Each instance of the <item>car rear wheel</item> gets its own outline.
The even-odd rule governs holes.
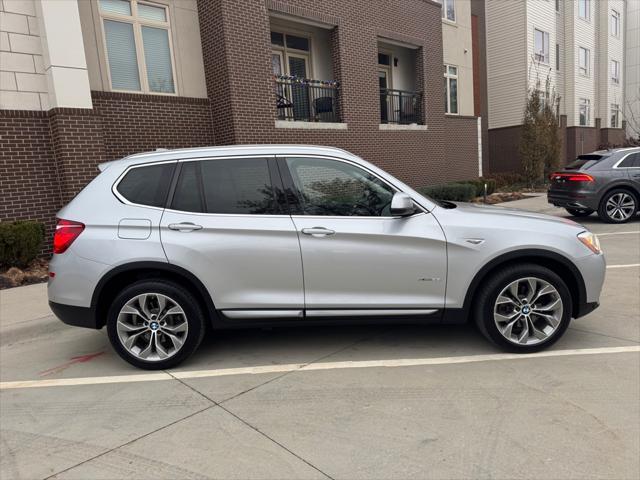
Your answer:
[[[603,220],[609,223],[624,223],[630,220],[638,210],[638,201],[635,195],[626,190],[620,189],[614,189],[606,194],[602,199],[598,211],[598,216]]]
[[[136,367],[153,370],[170,368],[179,364],[192,354],[201,343],[205,330],[204,316],[196,299],[187,291],[177,284],[162,280],[144,280],[126,287],[114,300],[108,313],[107,322],[107,329],[110,341],[113,347],[122,358]]]
[[[568,326],[572,315],[572,305],[570,293],[564,281],[550,269],[534,264],[522,264],[508,267],[492,275],[478,293],[475,315],[476,323],[485,337],[505,350],[520,353],[527,353],[541,350],[555,343],[562,335]]]
[[[591,209],[589,209],[588,209],[566,208],[566,211],[571,215],[575,217],[586,217],[590,215],[595,211]]]

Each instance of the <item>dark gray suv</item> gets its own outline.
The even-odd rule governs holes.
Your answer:
[[[599,151],[579,156],[563,170],[552,174],[550,178],[551,183],[548,192],[548,202],[556,206],[563,207],[572,215],[580,217],[587,216],[596,211],[601,219],[610,223],[623,223],[632,219],[639,210],[640,200],[640,147]]]

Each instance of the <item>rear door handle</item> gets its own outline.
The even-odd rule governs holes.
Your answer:
[[[197,230],[201,230],[203,227],[190,222],[183,222],[179,223],[172,223],[168,225],[168,229],[183,232],[189,232]]]
[[[310,228],[304,228],[301,230],[303,234],[307,235],[311,235],[315,237],[319,237],[332,235],[335,234],[335,231],[322,227],[314,227]]]

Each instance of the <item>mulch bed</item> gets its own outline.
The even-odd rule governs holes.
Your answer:
[[[48,278],[48,260],[40,258],[33,261],[27,268],[23,269],[12,267],[8,269],[0,269],[0,290],[4,289],[33,284],[46,282]]]
[[[527,195],[520,192],[498,192],[487,196],[486,204],[494,204],[524,199],[532,197],[531,195]],[[478,197],[471,202],[473,203],[485,203],[483,197]]]

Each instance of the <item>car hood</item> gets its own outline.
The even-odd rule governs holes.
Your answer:
[[[457,208],[455,210],[465,214],[478,215],[486,215],[489,222],[489,217],[502,217],[506,220],[513,219],[534,220],[559,224],[569,225],[578,228],[582,228],[586,230],[583,226],[569,219],[549,215],[510,208],[488,205],[457,202],[451,202],[456,204]]]

